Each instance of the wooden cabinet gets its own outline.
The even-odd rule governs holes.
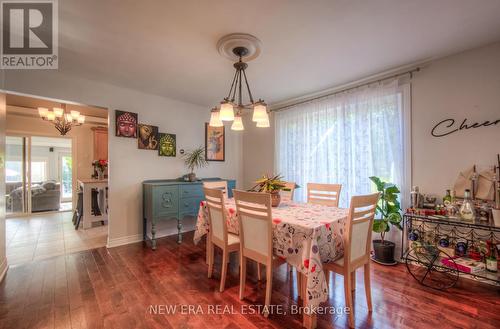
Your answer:
[[[108,160],[108,129],[105,127],[92,127],[93,133],[93,140],[94,144],[93,156],[93,160],[99,160],[103,159]]]
[[[159,220],[177,220],[178,238],[178,242],[181,243],[182,239],[181,231],[182,227],[182,219],[187,216],[197,216],[200,203],[204,198],[203,185],[203,181],[214,181],[225,180],[218,178],[208,178],[193,182],[187,182],[176,180],[149,180],[143,182],[143,215],[144,213],[143,235],[145,241],[147,238],[147,233],[148,221],[151,225],[151,236],[152,248],[156,250],[156,226]],[[228,197],[232,198],[232,191],[236,185],[236,180],[227,180],[228,188]]]

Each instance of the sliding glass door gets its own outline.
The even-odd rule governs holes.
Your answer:
[[[6,136],[6,150],[5,154],[6,158],[5,165],[5,176],[6,186],[5,190],[6,212],[7,215],[20,215],[28,213],[28,200],[27,196],[28,190],[28,166],[27,153],[28,145],[28,137],[20,136]]]
[[[71,210],[73,169],[72,162],[72,143],[71,138],[34,136],[6,136],[6,211],[8,216],[17,216],[32,213],[65,210]]]

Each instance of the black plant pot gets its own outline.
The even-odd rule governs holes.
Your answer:
[[[395,243],[388,241],[384,241],[382,244],[382,240],[373,240],[374,254],[374,261],[386,265],[393,265],[397,264],[394,258],[395,247]]]

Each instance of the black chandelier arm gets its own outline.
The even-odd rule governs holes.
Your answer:
[[[236,71],[233,78],[232,82],[227,98],[227,100],[230,100],[231,94],[233,92],[233,88],[235,88],[235,83],[237,79],[238,71],[237,69]],[[234,93],[232,99],[233,101],[234,99]]]
[[[240,70],[239,74],[238,89],[239,95],[238,102],[238,106],[241,106],[242,104],[242,71],[244,71],[245,70]]]
[[[239,70],[236,70],[235,77],[235,82],[233,90],[233,93],[231,98],[231,102],[234,102],[235,100],[238,83],[239,75]]]
[[[252,95],[247,78],[245,70],[243,70],[243,74],[245,81],[249,97],[251,103],[253,104],[254,102]]]

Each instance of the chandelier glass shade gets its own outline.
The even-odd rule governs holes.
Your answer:
[[[38,112],[40,117],[45,121],[51,122],[63,137],[65,135],[73,128],[71,127],[80,126],[85,123],[85,116],[80,114],[80,112],[72,110],[71,112],[67,113],[65,110],[65,105],[63,105],[62,108],[54,107],[51,112],[48,108],[40,107],[38,108]]]
[[[261,99],[254,101],[246,75],[246,71],[248,64],[242,61],[243,57],[248,54],[248,49],[244,47],[235,47],[232,52],[239,57],[239,61],[233,64],[235,71],[230,88],[229,92],[220,104],[220,111],[216,108],[211,110],[211,116],[209,125],[213,127],[219,127],[223,125],[223,121],[234,121],[230,129],[239,131],[244,130],[241,113],[246,109],[253,109],[252,121],[257,122],[257,127],[269,127],[269,118],[266,103]],[[243,104],[243,94],[246,90],[249,102]]]

